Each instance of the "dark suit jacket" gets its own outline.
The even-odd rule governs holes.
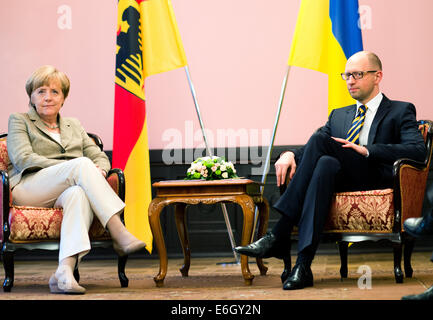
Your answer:
[[[366,147],[369,152],[369,161],[377,166],[387,179],[392,177],[392,166],[395,161],[401,158],[408,158],[419,161],[424,161],[426,154],[426,149],[424,141],[417,124],[415,107],[412,103],[389,100],[384,94],[382,101],[373,120],[370,130]],[[319,129],[331,136],[345,139],[356,113],[356,104],[333,110],[330,114],[326,125]],[[297,163],[302,159],[304,148],[294,150],[295,155],[295,159]]]

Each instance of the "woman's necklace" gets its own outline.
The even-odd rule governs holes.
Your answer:
[[[56,125],[50,125],[46,123],[46,122],[42,120],[43,124],[50,129],[57,129],[59,128],[59,124],[57,122]]]

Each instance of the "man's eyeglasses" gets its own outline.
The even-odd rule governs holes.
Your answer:
[[[346,81],[350,79],[350,76],[352,76],[354,80],[358,80],[363,78],[367,73],[376,72],[377,72],[377,70],[373,70],[371,71],[357,71],[350,73],[341,73],[341,75],[342,79]]]

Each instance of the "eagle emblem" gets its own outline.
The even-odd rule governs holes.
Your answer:
[[[120,16],[121,20],[119,24],[117,35],[117,44],[118,50],[116,56],[116,72],[115,70],[116,83],[120,85],[127,90],[141,98],[144,98],[144,94],[143,90],[144,86],[143,65],[142,39],[141,20],[141,16],[139,10],[130,4],[124,9],[120,7],[122,1],[119,1],[119,11],[123,9],[123,11]]]

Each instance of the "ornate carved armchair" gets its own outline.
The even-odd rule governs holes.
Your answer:
[[[10,292],[14,282],[14,252],[21,249],[32,250],[36,249],[51,250],[59,250],[60,229],[62,220],[62,208],[48,208],[21,206],[13,205],[12,196],[9,184],[9,180],[7,172],[9,161],[7,150],[7,134],[0,134],[0,171],[2,182],[0,189],[0,240],[2,244],[1,251],[5,274],[5,278],[2,289],[6,292]],[[112,242],[109,233],[103,228],[98,219],[94,219],[89,232],[92,248],[99,247],[108,247],[112,246]],[[107,180],[110,185],[123,201],[125,196],[125,183],[123,171],[119,169],[111,169],[107,175]],[[128,279],[125,274],[125,268],[127,260],[127,256],[119,257],[118,258],[118,275],[122,287],[128,287]],[[96,134],[88,134],[103,151],[103,145],[101,140]],[[75,278],[79,281],[79,273],[77,268],[74,273]]]
[[[412,278],[411,256],[415,240],[404,232],[403,223],[407,218],[421,216],[426,185],[432,153],[433,122],[426,120],[422,120],[417,123],[425,141],[427,149],[427,154],[424,162],[419,162],[408,159],[400,159],[395,162],[393,167],[394,183],[393,188],[379,190],[348,192],[336,193],[332,200],[330,211],[323,234],[323,240],[330,240],[338,242],[341,261],[340,276],[347,279],[348,269],[347,264],[348,244],[363,241],[389,240],[393,243],[394,263],[394,274],[397,283],[402,283],[404,276]],[[284,260],[285,268],[284,272],[290,272],[291,266],[290,257]],[[401,266],[403,247],[404,249],[404,275]],[[280,188],[280,193],[284,192],[288,182],[287,180],[285,185]]]

